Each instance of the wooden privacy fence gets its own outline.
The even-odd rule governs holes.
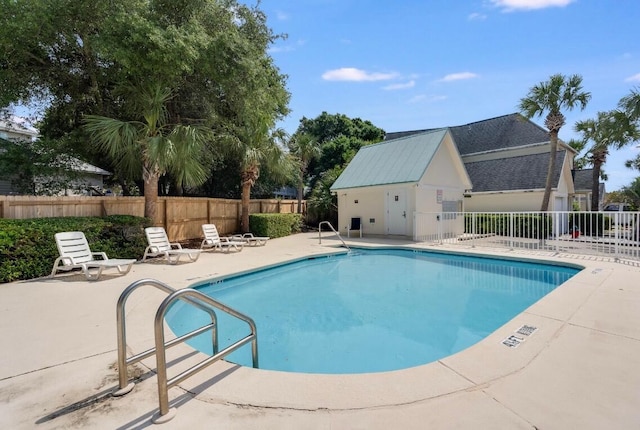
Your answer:
[[[31,196],[0,196],[0,218],[17,219],[45,218],[50,217],[82,217],[116,215],[125,215],[144,216],[144,197],[84,196],[61,196],[53,197]],[[202,237],[201,225],[207,223],[215,223],[221,235],[239,232],[240,227],[241,209],[241,200],[197,197],[158,197],[158,225],[163,226],[172,242]],[[257,199],[250,201],[250,213],[297,213],[297,200]],[[306,214],[306,202],[303,201],[302,211]]]

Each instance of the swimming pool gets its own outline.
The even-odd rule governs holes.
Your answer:
[[[425,364],[458,352],[481,340],[579,271],[569,267],[402,249],[359,250],[346,255],[314,258],[214,281],[197,289],[253,318],[257,324],[260,368],[292,372],[344,374],[389,371]],[[208,315],[177,302],[168,313],[166,319],[173,332],[180,335],[207,323]],[[221,312],[218,316],[221,349],[248,334],[247,325]],[[244,347],[227,357],[231,362],[251,366],[250,348]],[[189,342],[193,348],[212,354],[209,335],[200,335]]]

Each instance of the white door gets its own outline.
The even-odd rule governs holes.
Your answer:
[[[406,210],[407,212],[406,189],[398,189],[387,192],[387,234],[392,235],[406,235],[407,215]]]

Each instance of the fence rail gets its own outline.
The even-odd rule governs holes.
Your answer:
[[[477,247],[507,248],[513,250],[544,251],[559,252],[612,257],[617,259],[640,260],[640,212],[493,212],[489,213],[471,212],[452,212],[430,213],[415,212],[414,217],[414,241],[472,246]]]
[[[60,196],[54,197],[32,196],[0,196],[0,218],[15,219],[22,219],[56,217],[82,217],[116,215],[125,215],[144,216],[144,197],[86,196]],[[241,200],[197,197],[158,197],[158,224],[164,227],[170,239],[177,241],[201,237],[201,225],[207,223],[215,223],[221,235],[235,233],[240,230]],[[297,213],[297,200],[261,199],[250,200],[250,213]],[[306,202],[303,201],[303,213],[306,213]]]

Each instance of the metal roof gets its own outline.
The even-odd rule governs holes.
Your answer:
[[[390,184],[417,182],[421,179],[440,145],[448,131],[447,129],[437,129],[375,144],[362,147],[335,182],[331,188],[333,190]]]

